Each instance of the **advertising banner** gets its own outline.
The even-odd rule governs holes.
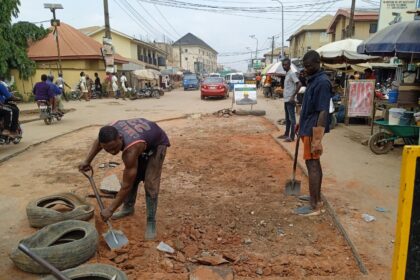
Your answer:
[[[235,84],[234,87],[234,99],[236,104],[239,105],[252,105],[257,104],[257,96],[256,85],[254,84]]]
[[[380,11],[378,23],[378,31],[383,29],[391,24],[401,21],[410,21],[414,19],[414,14],[408,14],[407,11],[411,11],[416,9],[416,6],[418,9],[419,0],[381,0],[380,7]]]
[[[347,117],[368,117],[372,115],[374,94],[375,84],[375,80],[349,80],[348,89],[348,100]]]

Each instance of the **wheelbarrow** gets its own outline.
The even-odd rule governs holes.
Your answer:
[[[393,147],[395,141],[399,139],[403,139],[405,145],[418,145],[419,137],[419,131],[420,127],[413,125],[399,125],[389,124],[388,121],[382,120],[378,120],[373,122],[380,126],[380,131],[376,133],[371,136],[368,143],[369,147],[373,153],[378,154],[385,154],[389,152]]]

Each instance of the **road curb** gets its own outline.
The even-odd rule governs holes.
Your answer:
[[[345,239],[351,250],[354,258],[361,272],[366,275],[369,273],[356,247],[348,234],[341,223],[338,216],[335,211],[332,207],[327,198],[322,192],[321,194],[321,198],[325,206],[327,211],[332,218],[335,225]],[[273,135],[271,135],[275,142],[289,155],[292,160],[294,159],[294,154],[286,148],[282,142]],[[297,164],[305,176],[308,177],[308,173],[306,167],[302,165],[302,164],[298,159]]]
[[[103,124],[90,124],[92,125],[87,125],[55,136],[45,140],[35,143],[32,144],[18,151],[3,158],[0,158],[0,165],[10,159],[30,149],[39,145],[66,135],[72,133],[91,127],[103,126]],[[164,119],[153,121],[157,123],[169,121],[184,119],[188,117],[187,115],[182,115],[182,116]]]

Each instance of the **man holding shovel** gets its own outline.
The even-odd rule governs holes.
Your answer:
[[[84,171],[91,169],[91,162],[102,149],[111,154],[116,155],[121,151],[123,161],[125,166],[123,174],[123,179],[122,186],[115,199],[108,207],[101,212],[102,219],[106,221],[112,216],[113,219],[118,219],[133,214],[137,193],[139,183],[143,180],[145,189],[146,197],[147,226],[145,236],[146,240],[153,240],[156,236],[156,215],[161,174],[167,148],[171,145],[165,132],[155,123],[142,118],[121,120],[115,122],[100,129],[98,139],[95,140],[85,161],[79,165],[79,170]],[[122,203],[123,205],[121,210],[113,214]]]
[[[332,90],[330,82],[325,72],[320,69],[320,56],[316,51],[312,50],[306,53],[303,58],[303,63],[307,77],[307,87],[304,96],[300,118],[300,122],[296,130],[303,142],[304,146],[304,158],[308,172],[309,186],[310,198],[309,196],[310,205],[297,208],[295,212],[301,215],[316,215],[320,213],[321,199],[322,170],[320,162],[320,157],[323,151],[322,143],[322,139],[325,133],[329,132],[329,107]]]

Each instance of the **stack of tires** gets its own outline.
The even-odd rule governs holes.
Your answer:
[[[35,254],[42,258],[59,270],[66,270],[62,273],[71,279],[112,279],[115,275],[120,276],[116,279],[128,279],[124,273],[109,265],[99,264],[78,266],[90,259],[96,252],[98,244],[98,233],[95,227],[91,223],[85,222],[94,216],[94,207],[73,193],[60,193],[31,201],[27,206],[26,210],[29,222],[32,227],[42,228],[34,234],[18,242],[23,244]],[[20,269],[27,272],[42,274],[49,273],[48,269],[42,266],[17,248],[15,248],[10,256],[15,265]],[[53,207],[66,207],[57,210]],[[53,277],[48,277],[44,279],[56,279]],[[70,211],[61,211],[65,209]]]

